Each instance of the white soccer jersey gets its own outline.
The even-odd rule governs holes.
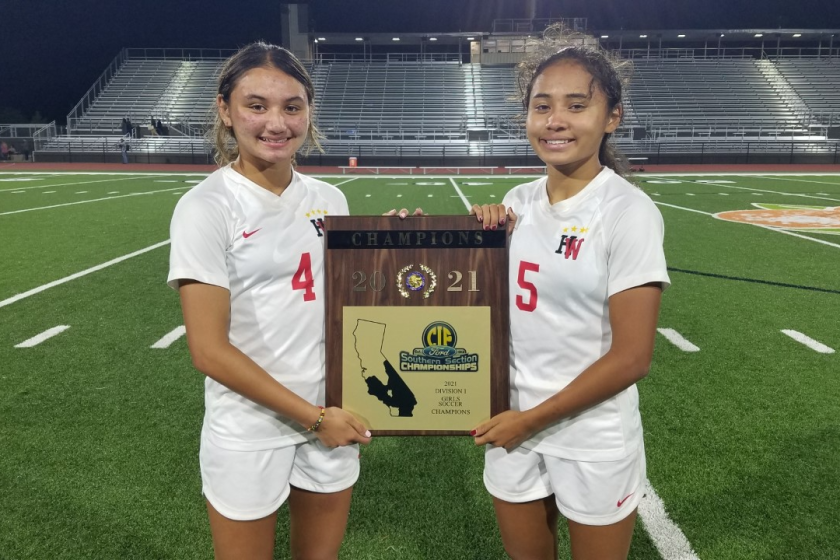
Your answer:
[[[580,193],[550,206],[546,188],[547,178],[518,186],[505,195],[504,204],[516,212],[518,219],[511,241],[509,274],[511,335],[511,407],[515,410],[530,410],[557,393],[609,350],[612,336],[609,319],[608,298],[617,292],[652,282],[662,283],[663,288],[670,284],[663,251],[664,227],[660,212],[645,194],[609,169],[605,168]],[[581,413],[551,425],[525,442],[523,446],[551,456],[587,461],[608,461],[621,459],[638,448],[642,441],[642,429],[638,406],[638,394],[635,385],[604,402]]]
[[[285,386],[310,403],[323,405],[325,400],[323,240],[323,217],[330,215],[347,215],[348,207],[344,195],[334,186],[297,173],[280,197],[254,183],[227,166],[215,172],[179,200],[171,222],[171,251],[168,284],[177,289],[178,279],[192,279],[230,290],[229,341]],[[205,431],[214,443],[227,449],[246,450],[277,448],[306,441],[305,430],[294,422],[232,391],[208,377],[205,383]]]

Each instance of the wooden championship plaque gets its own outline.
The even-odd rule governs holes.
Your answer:
[[[396,217],[368,216],[330,216],[325,219],[326,341],[326,405],[339,406],[356,415],[375,435],[465,435],[478,424],[509,408],[509,349],[507,236],[504,228],[486,232],[473,216]]]

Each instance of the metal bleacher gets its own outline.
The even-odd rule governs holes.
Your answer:
[[[635,60],[629,95],[638,119],[648,131],[650,137],[657,140],[740,136],[758,138],[770,131],[784,131],[786,135],[805,134],[802,122],[762,72],[753,58],[736,59],[689,59],[685,60],[663,59]]]
[[[129,117],[134,125],[147,127],[152,119],[159,120],[175,133],[188,134],[191,127],[201,128],[206,123],[215,92],[215,78],[220,70],[221,60],[184,60],[128,59],[81,117],[69,120],[68,125],[72,133],[95,135],[119,134],[122,118]]]
[[[341,139],[404,140],[462,138],[469,123],[475,113],[476,99],[467,69],[470,65],[442,62],[435,63],[391,62],[337,62],[318,63],[313,70],[314,81],[319,88],[318,117],[319,128],[330,138]]]
[[[76,133],[99,134],[119,133],[121,118],[130,117],[135,124],[148,123],[159,100],[169,87],[181,65],[181,61],[173,60],[156,60],[130,59],[125,62],[105,89],[95,99],[83,116],[70,124],[71,131]]]
[[[818,122],[825,125],[840,126],[840,79],[840,59],[834,58],[779,58],[772,61],[805,104],[810,108]]]
[[[510,66],[484,66],[476,64],[466,65],[469,78],[469,87],[477,96],[477,102],[481,104],[475,115],[476,123],[495,131],[494,137],[505,138],[520,138],[524,137],[523,121],[519,118],[522,112],[522,107],[516,99],[517,91],[513,70]]]
[[[355,155],[460,157],[493,156],[531,157],[517,100],[513,65],[464,64],[457,60],[335,60],[306,63],[316,87],[316,122],[327,139],[323,143],[327,156]],[[840,115],[840,59],[701,58],[659,58],[652,56],[633,60],[634,70],[626,98],[624,126],[615,134],[619,145],[627,153],[690,153],[698,143],[720,143],[720,152],[737,151],[736,142],[770,143],[783,140],[807,143],[825,141],[826,122],[813,120],[815,115]],[[68,135],[50,139],[35,148],[42,152],[118,154],[122,119],[127,116],[144,130],[131,134],[131,155],[137,161],[150,161],[151,155],[178,155],[207,160],[212,150],[203,135],[210,121],[217,78],[224,56],[195,57],[129,55],[115,62],[68,117]],[[159,137],[146,128],[151,118],[160,119],[170,134]]]

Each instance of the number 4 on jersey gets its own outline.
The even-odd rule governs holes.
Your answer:
[[[311,260],[310,253],[302,253],[298,269],[292,279],[291,285],[294,290],[304,290],[304,301],[311,301],[317,299],[314,290],[314,282],[311,265]]]

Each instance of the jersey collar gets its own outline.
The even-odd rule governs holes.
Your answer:
[[[583,189],[570,198],[560,201],[552,205],[549,201],[547,189],[547,176],[542,180],[539,189],[540,204],[543,208],[552,213],[563,213],[574,209],[595,194],[599,189],[601,185],[605,183],[615,174],[613,170],[605,166],[601,170]]]

